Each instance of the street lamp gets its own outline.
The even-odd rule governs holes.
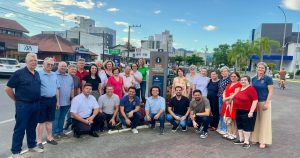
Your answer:
[[[280,66],[280,71],[282,69],[283,61],[283,57],[285,45],[285,41],[286,31],[286,15],[283,9],[279,6],[278,7],[282,12],[284,16],[285,19],[284,30],[283,40],[282,47],[281,59]]]
[[[127,65],[129,61],[130,44],[130,32],[131,28],[137,27],[141,27],[141,25],[129,25],[128,28],[128,43],[127,50],[128,48],[127,61]]]

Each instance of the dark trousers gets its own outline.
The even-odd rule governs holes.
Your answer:
[[[146,88],[146,81],[142,81],[140,84],[141,88],[140,87],[141,92],[140,90],[141,94],[141,98],[144,103],[146,102],[145,96]]]
[[[203,126],[203,131],[206,132],[207,132],[208,126],[209,124],[212,120],[212,116],[196,116],[195,119],[196,122],[199,126],[199,128],[202,124]]]
[[[122,114],[120,114],[120,117],[119,115],[121,121],[123,125],[131,128],[132,129],[136,128],[139,122],[140,118],[140,113],[139,112],[135,112],[133,115],[133,117],[129,118],[131,122],[131,124],[129,127],[126,123],[126,121]],[[127,113],[126,114],[127,116]]]
[[[141,100],[140,93],[141,95],[141,89],[136,89],[136,97],[137,95],[140,100]]]
[[[79,135],[84,134],[88,134],[88,133],[96,131],[100,129],[100,126],[101,118],[100,114],[97,114],[95,118],[93,119],[93,123],[90,125],[88,125],[75,119],[72,119],[72,127],[75,134]],[[85,117],[84,119],[86,119]]]
[[[208,99],[210,103],[212,115],[213,115],[212,122],[210,123],[211,127],[218,128],[220,114],[219,109],[219,99],[218,101],[219,97],[217,96],[207,96]]]
[[[113,115],[114,114],[107,114],[103,112],[103,113],[100,114],[101,120],[100,126],[100,130],[103,130],[104,128],[105,122],[106,120],[107,128],[110,129],[114,129],[115,127],[115,125],[114,127],[110,121],[112,119]]]
[[[24,136],[26,130],[27,142],[28,148],[32,148],[36,147],[36,128],[38,121],[39,107],[39,103],[23,104],[25,103],[16,103],[16,107],[15,112],[16,110],[15,116],[15,120],[16,122],[12,139],[12,144],[11,151],[13,154],[17,154],[21,152],[22,149],[21,149]]]
[[[159,121],[160,123],[160,128],[164,128],[165,118],[165,113],[163,113],[159,116],[158,120],[155,120],[154,118],[156,114],[152,114],[151,112],[150,117],[151,119],[152,120],[148,121],[145,115],[145,119],[144,117],[146,123],[149,124],[151,124],[154,128],[155,126],[156,121]]]

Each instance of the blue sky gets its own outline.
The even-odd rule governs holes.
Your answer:
[[[182,48],[201,51],[207,46],[210,52],[220,44],[226,43],[230,44],[239,39],[247,40],[250,36],[251,29],[256,28],[262,23],[279,23],[284,22],[284,17],[281,11],[277,7],[278,5],[282,6],[287,16],[287,22],[293,23],[293,31],[297,32],[300,21],[300,0],[201,0],[109,0],[105,1],[93,0],[20,0],[7,0],[6,2],[0,1],[0,16],[16,20],[26,27],[30,31],[30,35],[38,34],[43,30],[64,30],[76,26],[74,17],[78,15],[89,17],[95,20],[97,26],[102,26],[109,27],[117,31],[117,44],[122,43],[127,39],[126,25],[141,24],[142,28],[135,28],[131,35],[132,43],[138,44],[141,39],[145,39],[150,35],[159,34],[168,29],[174,36],[174,48]]]

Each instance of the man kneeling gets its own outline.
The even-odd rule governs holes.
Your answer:
[[[100,123],[101,119],[99,113],[99,106],[94,96],[90,95],[92,91],[92,85],[88,83],[86,83],[83,88],[83,89],[82,93],[75,97],[72,101],[71,106],[71,110],[70,110],[72,118],[73,118],[72,123],[74,135],[74,137],[78,138],[83,134],[88,134],[94,137],[99,137],[99,136],[95,131],[100,129]]]

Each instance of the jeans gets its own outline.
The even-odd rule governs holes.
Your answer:
[[[175,120],[173,116],[170,114],[168,114],[167,117],[167,121],[169,122],[174,126],[178,126],[179,125],[184,128],[188,125],[188,120],[189,122],[188,117],[184,120],[180,120],[180,121]],[[176,114],[174,115],[181,117],[182,117],[182,115]]]
[[[63,128],[65,120],[65,118],[68,112],[69,112],[70,106],[70,105],[66,106],[60,106],[60,108],[55,111],[55,120],[52,122],[53,126],[52,131],[53,135],[55,135],[62,134],[63,132]]]
[[[132,129],[136,128],[139,122],[140,117],[140,113],[139,112],[135,112],[133,115],[133,117],[129,118],[131,122],[131,124],[129,127],[126,123],[126,121],[122,114],[121,113],[119,117],[123,125],[131,128]],[[126,114],[127,116],[127,113]]]
[[[140,100],[141,100],[140,93],[141,95],[141,89],[136,89],[136,97],[137,95]]]
[[[72,121],[70,109],[69,109],[67,113],[67,114],[66,118],[67,116],[66,120],[67,125],[68,124],[72,124]]]
[[[147,124],[151,124],[154,128],[155,126],[156,120],[154,120],[154,116],[157,115],[152,113],[150,115],[151,120],[149,122],[146,117],[146,115],[144,119]],[[160,128],[164,128],[165,118],[165,113],[162,113],[158,119],[160,123]]]
[[[224,120],[223,117],[222,115],[221,117],[221,113],[223,104],[223,97],[219,97],[219,110],[220,114],[219,129],[220,131],[227,132],[227,125],[226,125]]]
[[[142,81],[140,84],[141,88],[140,87],[141,91],[141,98],[144,103],[146,102],[145,96],[146,90],[146,81]]]
[[[206,132],[207,132],[209,123],[212,121],[212,116],[197,116],[196,115],[195,120],[200,128],[201,124],[203,125],[203,131]]]
[[[22,149],[21,149],[25,132],[26,130],[27,142],[28,148],[32,148],[36,147],[36,128],[38,121],[39,107],[39,103],[33,103],[29,104],[21,103],[16,103],[15,110],[16,111],[15,116],[15,120],[16,122],[12,139],[12,144],[11,151],[13,154],[17,154],[21,152]]]

